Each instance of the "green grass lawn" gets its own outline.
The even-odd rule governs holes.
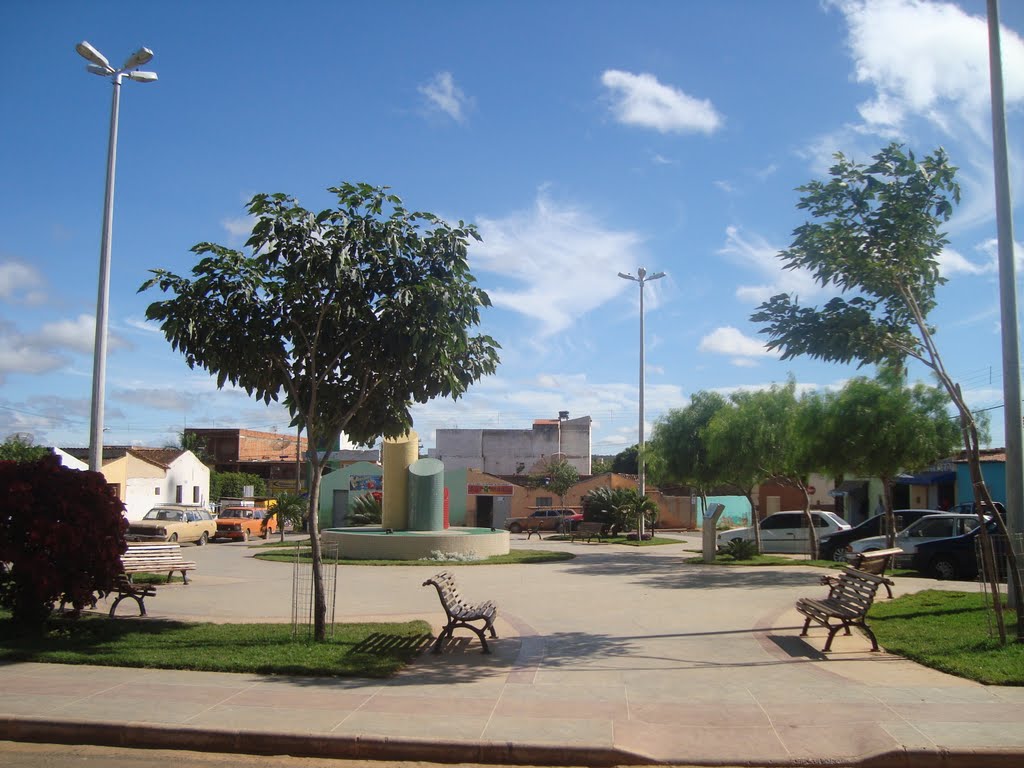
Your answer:
[[[483,559],[470,561],[426,560],[357,560],[341,559],[336,562],[342,565],[381,566],[425,566],[438,567],[506,564],[528,564],[558,562],[573,559],[575,555],[567,552],[549,551],[511,550],[508,555],[498,555]],[[268,551],[262,551],[254,555],[254,559],[294,563],[295,559],[294,544],[290,549],[274,548],[268,547]],[[300,562],[311,562],[310,550],[304,546],[300,551]]]
[[[628,540],[626,536],[607,536],[599,541],[604,544],[615,544],[636,547],[641,547],[656,546],[674,544],[682,544],[682,540],[659,537],[652,537],[652,539],[640,542],[633,540]],[[569,541],[571,537],[569,535],[557,534],[547,536],[547,540],[556,541]],[[593,541],[597,541],[596,537]]]
[[[1005,646],[999,646],[998,635],[989,633],[990,620],[994,628],[994,618],[984,594],[928,590],[887,601],[875,602],[869,613],[868,620],[880,643],[887,651],[898,654],[929,667],[986,684],[1024,686],[1024,643],[1014,643],[1016,614],[1009,610],[1004,613],[1009,643]]]
[[[425,648],[430,639],[430,627],[426,622],[338,624],[326,642],[315,643],[307,639],[304,629],[299,638],[293,638],[291,624],[208,624],[158,620],[116,619],[87,614],[77,621],[53,617],[41,637],[18,635],[7,612],[0,612],[0,662],[22,661],[286,675],[384,677],[394,674]]]

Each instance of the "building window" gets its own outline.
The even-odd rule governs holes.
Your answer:
[[[181,504],[183,501],[183,486],[179,484],[176,488],[176,496],[175,494],[176,501],[175,503]]]
[[[193,497],[192,501],[196,504],[200,503],[200,486],[193,486]]]
[[[536,507],[551,507],[553,503],[553,497],[536,497]]]

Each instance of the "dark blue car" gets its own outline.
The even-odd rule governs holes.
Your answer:
[[[976,540],[982,530],[980,526],[970,532],[959,536],[919,544],[913,556],[911,567],[921,573],[942,580],[973,580],[979,572],[976,551]],[[986,526],[990,535],[998,534],[997,523],[990,519]],[[1001,574],[1006,569],[1000,568]]]

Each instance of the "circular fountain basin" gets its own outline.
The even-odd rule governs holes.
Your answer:
[[[508,554],[510,550],[509,531],[486,528],[452,527],[444,530],[426,531],[397,530],[392,533],[381,527],[348,527],[344,528],[327,528],[322,531],[322,540],[325,545],[337,544],[338,556],[344,559],[373,559],[416,560],[429,558],[434,551],[444,554],[474,555],[479,558]]]

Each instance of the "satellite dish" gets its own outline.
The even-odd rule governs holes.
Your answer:
[[[34,434],[30,432],[15,432],[9,434],[6,439],[8,441],[16,441],[33,445],[35,444]]]

